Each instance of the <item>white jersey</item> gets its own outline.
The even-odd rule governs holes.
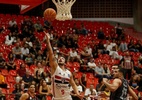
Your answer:
[[[58,66],[55,71],[55,72],[52,76],[52,85],[53,99],[51,100],[72,100],[70,93],[69,81],[71,76],[71,72],[68,70],[64,71]]]

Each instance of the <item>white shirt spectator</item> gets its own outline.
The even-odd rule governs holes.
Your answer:
[[[85,94],[83,95],[87,96],[90,96],[91,94],[90,88],[88,88],[85,90]],[[93,91],[96,95],[94,96],[97,96],[97,92],[94,88]],[[87,97],[87,100],[91,100],[91,98],[89,97]]]
[[[69,53],[70,57],[77,57],[78,56],[76,51],[72,52],[74,51],[70,51]]]
[[[96,68],[96,64],[93,62],[88,62],[88,66],[90,67],[94,66],[93,67],[95,66]]]
[[[15,24],[17,24],[17,21],[16,23],[15,19],[9,21],[9,26],[11,27]]]
[[[29,49],[27,48],[23,48],[25,47],[21,48],[21,51],[23,55],[25,55],[29,54]]]
[[[4,38],[6,38],[5,43],[7,45],[12,45],[12,44],[14,41],[14,37],[9,38],[9,35],[8,35]]]
[[[80,84],[79,86],[78,84],[77,89],[79,92],[83,92],[82,86]],[[70,87],[70,91],[73,91],[73,89],[74,88]]]

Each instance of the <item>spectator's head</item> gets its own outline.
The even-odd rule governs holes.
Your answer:
[[[0,96],[2,93],[2,88],[0,88]]]
[[[20,90],[21,89],[21,85],[19,84],[15,84],[15,90]]]
[[[30,71],[28,70],[26,70],[26,76],[30,76]]]
[[[90,87],[91,92],[94,88],[94,85],[92,83],[90,86]]]
[[[41,86],[47,86],[47,84],[45,80],[43,78],[41,81]]]
[[[20,66],[20,69],[25,69],[25,64],[23,62]]]
[[[41,62],[38,62],[37,65],[38,68],[41,68],[42,66]]]
[[[127,52],[129,51],[125,52],[125,56],[130,56],[129,52]]]
[[[4,57],[3,56],[2,52],[1,54],[0,52],[0,58]]]
[[[78,87],[79,85],[79,81],[76,77],[75,82],[75,83]]]

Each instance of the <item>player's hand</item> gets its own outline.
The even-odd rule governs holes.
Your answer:
[[[50,36],[49,33],[48,33],[44,31],[46,38],[46,40],[50,40]]]
[[[77,97],[81,99],[79,100],[82,100],[84,96],[80,94],[76,94]]]
[[[108,79],[107,78],[103,78],[103,83],[108,82]]]

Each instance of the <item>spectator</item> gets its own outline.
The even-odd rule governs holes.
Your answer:
[[[38,52],[35,59],[36,59],[36,62],[40,62],[44,59],[43,56],[43,52],[40,50],[38,50]]]
[[[97,96],[97,92],[96,89],[95,89],[93,84],[91,84],[90,87],[85,90],[85,94],[84,94],[86,99],[89,100],[95,99],[95,96]]]
[[[20,97],[23,92],[21,88],[21,85],[19,84],[15,84],[15,88],[12,92],[15,96],[14,100],[19,100]]]
[[[25,60],[25,59],[29,54],[29,49],[27,44],[23,44],[25,45],[21,48],[22,55],[21,55],[23,60]]]
[[[125,52],[125,54],[122,61],[121,65],[123,69],[124,75],[124,77],[125,79],[128,73],[128,80],[130,80],[133,67],[135,67],[133,65],[133,61],[129,53],[130,52]]]
[[[17,26],[17,23],[14,18],[13,19],[9,21],[9,27],[12,27],[15,23]]]
[[[43,28],[40,22],[41,21],[37,21],[34,25],[35,31],[39,32],[43,31]]]
[[[110,70],[107,64],[103,64],[103,68],[104,72],[103,77],[108,78],[110,78],[111,77]]]
[[[134,91],[138,89],[139,87],[137,79],[138,78],[137,75],[133,75],[135,76],[132,76],[130,80],[129,85]]]
[[[75,51],[75,48],[71,48],[73,49],[69,52],[68,61],[75,62],[79,62],[80,60],[79,54],[78,56],[76,49]]]
[[[39,87],[39,99],[42,100],[46,100],[46,96],[51,96],[51,92],[49,87],[46,83],[46,81],[42,79],[41,82],[40,86]]]
[[[136,45],[135,45],[133,40],[130,40],[130,41],[128,45],[128,50],[134,52],[138,52],[138,49],[136,49]]]
[[[44,69],[41,63],[42,62],[37,62],[37,66],[34,70],[34,75],[36,75],[37,70],[40,74],[41,75],[44,71]]]
[[[1,72],[1,69],[0,71],[0,88],[7,88],[7,84],[5,83],[5,79]]]
[[[104,39],[105,37],[104,33],[102,29],[102,27],[101,27],[97,34],[98,35],[98,39]]]
[[[6,100],[5,94],[3,93],[2,92],[2,88],[0,88],[0,100]]]
[[[117,53],[119,52],[117,52],[115,47],[112,47],[112,51],[109,52],[109,55],[114,59],[116,59],[121,60],[122,58],[122,56]]]
[[[0,68],[4,69],[5,67],[6,69],[6,62],[4,58],[2,53],[0,53]]]
[[[122,35],[123,34],[123,30],[121,26],[120,27],[120,23],[117,23],[115,27],[115,32],[117,35],[117,37],[119,40]]]
[[[12,53],[13,53],[15,58],[17,59],[21,59],[22,54],[21,56],[22,53],[21,48],[19,43],[16,43],[16,46],[12,49]]]
[[[87,71],[92,72],[94,75],[95,73],[95,69],[96,65],[93,57],[91,57],[87,65],[88,66]]]
[[[95,76],[98,78],[102,78],[104,74],[104,71],[101,63],[99,63],[95,68]]]
[[[34,80],[37,84],[38,85],[39,85],[42,78],[41,74],[39,70],[37,70],[35,75],[34,76]]]
[[[121,41],[121,42],[119,46],[119,50],[123,52],[128,50],[128,48],[127,44],[125,40]]]
[[[80,83],[83,89],[83,91],[85,91],[87,82],[87,77],[85,73],[84,72],[79,80]]]
[[[102,81],[103,81],[103,78],[99,78],[98,80],[98,84],[96,86],[96,91],[99,92],[105,91],[106,86],[104,85]]]
[[[10,70],[16,70],[16,65],[14,61],[15,61],[15,59],[12,53],[9,53],[8,58],[8,60],[6,64],[7,65],[7,69]]]
[[[77,79],[75,79],[75,83],[77,86],[77,90],[78,88],[79,93],[83,92],[82,86],[79,84],[79,80]],[[71,92],[71,95],[73,100],[80,100],[80,98],[76,96],[76,94],[74,92],[72,87],[70,88]]]
[[[23,82],[24,80],[25,87],[23,88],[27,88],[29,84],[33,81],[33,76],[30,75],[30,71],[28,70],[27,69],[26,73],[22,78]]]
[[[20,66],[21,67],[17,70],[17,74],[21,77],[22,77],[26,74],[26,70],[25,65],[23,62]]]
[[[30,66],[34,63],[34,59],[32,58],[32,54],[28,54],[26,58],[25,59],[25,63],[29,66]]]
[[[12,45],[14,43],[15,39],[12,35],[11,31],[5,38],[7,38],[5,40],[5,44],[8,45]]]

